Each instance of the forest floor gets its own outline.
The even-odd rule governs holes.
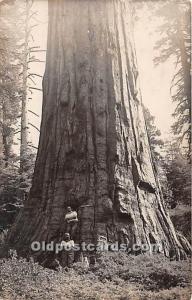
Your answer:
[[[88,269],[79,263],[74,264],[74,269],[56,271],[44,268],[32,260],[28,261],[22,258],[13,257],[9,259],[4,259],[0,260],[0,300],[28,299],[41,300],[55,300],[59,299],[68,300],[76,299],[83,300],[176,300],[190,300],[190,266],[189,261],[181,261],[179,262],[171,261],[160,255],[149,256],[149,255],[128,256],[124,253],[103,253],[96,265]]]

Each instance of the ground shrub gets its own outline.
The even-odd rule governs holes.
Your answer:
[[[181,261],[179,262],[171,261],[162,255],[144,255],[132,256],[125,253],[109,253],[109,252],[101,255],[99,259],[99,263],[92,268],[92,272],[97,275],[100,280],[106,279],[113,281],[114,278],[119,278],[132,283],[140,284],[144,285],[146,290],[157,290],[179,286],[184,287],[188,286],[190,282],[190,269],[188,261]]]
[[[190,300],[190,294],[189,283],[190,277],[189,266],[189,262],[171,262],[163,257],[142,255],[138,256],[128,256],[124,253],[105,253],[99,256],[97,264],[88,269],[78,263],[74,265],[75,269],[63,269],[56,271],[44,268],[31,259],[28,261],[22,258],[18,258],[13,251],[12,258],[0,260],[0,299],[7,300],[17,299],[18,300],[26,299],[39,300],[53,300],[57,299],[66,300],[163,300]],[[165,281],[169,282],[168,287]]]

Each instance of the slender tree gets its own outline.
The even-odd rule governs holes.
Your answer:
[[[31,42],[33,39],[33,28],[37,26],[36,21],[34,25],[33,18],[36,13],[33,9],[33,0],[26,0],[23,2],[18,2],[20,3],[23,22],[22,21],[24,37],[22,42],[21,61],[22,68],[21,73],[22,82],[21,95],[21,131],[20,154],[20,170],[21,174],[27,172],[30,166],[28,163],[28,159],[31,152],[30,148],[31,146],[28,135],[29,135],[29,127],[31,126],[36,127],[28,121],[28,106],[29,98],[32,102],[32,98],[27,96],[33,93],[32,90],[37,88],[35,87],[36,83],[36,78],[41,76],[35,73],[31,73],[30,68],[30,64],[34,62],[42,62],[35,57],[36,52],[40,52],[44,51],[38,46],[31,46]],[[29,112],[34,113],[33,110]],[[38,128],[35,129],[39,130]]]
[[[180,150],[177,142],[167,142],[167,144],[165,148],[166,152],[165,161],[165,168],[167,176],[168,184],[169,188],[172,192],[172,206],[176,206],[178,204],[190,205],[191,195],[190,173],[190,166],[186,160],[183,156]]]
[[[50,0],[49,7],[48,47],[47,53],[46,68],[43,83],[43,111],[39,146],[32,187],[24,208],[9,235],[9,243],[21,254],[26,255],[30,253],[30,246],[32,241],[44,241],[48,242],[58,237],[60,232],[65,233],[64,216],[68,205],[77,210],[79,219],[77,231],[73,237],[76,242],[97,242],[101,237],[106,239],[110,242],[120,241],[125,242],[129,241],[130,245],[144,243],[150,245],[159,242],[163,247],[163,251],[168,257],[173,251],[177,259],[185,257],[183,247],[177,237],[171,221],[164,207],[161,197],[151,155],[144,119],[138,83],[138,74],[132,30],[132,20],[131,9],[129,1],[112,0],[108,1],[96,0],[91,1],[65,0]],[[42,260],[43,252],[39,251],[39,260]]]
[[[27,85],[28,69],[29,41],[30,30],[29,29],[29,22],[30,6],[30,2],[29,0],[25,0],[25,5],[24,12],[25,10],[24,31],[24,44],[22,54],[22,80],[21,101],[21,135],[20,156],[20,168],[22,173],[25,170],[26,166],[27,153],[28,147],[28,131],[27,110]]]
[[[144,115],[147,129],[148,137],[149,135],[149,140],[153,157],[156,163],[161,156],[159,149],[160,147],[161,149],[164,144],[163,140],[161,138],[161,134],[160,130],[156,127],[155,122],[155,117],[152,115],[151,114],[148,108],[144,106],[143,108],[144,110]]]
[[[171,89],[172,98],[176,105],[176,107],[173,115],[175,118],[175,122],[172,127],[173,133],[178,137],[178,141],[184,148],[188,158],[190,157],[191,137],[191,81],[190,66],[191,44],[190,19],[190,3],[186,1],[186,2],[165,1],[164,3],[158,3],[158,9],[155,15],[160,16],[163,21],[159,29],[161,36],[160,40],[156,43],[156,48],[158,51],[158,55],[154,62],[158,64],[164,62],[170,58],[175,59],[175,73],[173,77]]]
[[[25,46],[28,47],[29,38],[25,33],[30,34],[30,26],[25,30],[29,21],[27,16],[27,25],[24,21],[24,11],[26,16],[26,6],[24,1],[15,1],[10,5],[2,5],[0,11],[0,38],[1,42],[0,51],[0,132],[0,180],[1,184],[0,193],[0,204],[20,202],[29,191],[33,168],[34,154],[30,151],[25,152],[25,167],[25,171],[20,169],[19,168],[20,157],[15,153],[14,149],[16,141],[16,137],[22,132],[21,127],[21,120],[25,117],[26,109],[21,111],[22,103],[27,101],[25,96],[23,98],[23,92],[24,90],[26,95],[27,85],[27,76],[29,72],[23,76],[23,69],[28,69],[28,62],[24,58],[29,56],[24,50]],[[28,6],[28,11],[31,9]]]
[[[16,19],[14,17],[10,26],[10,21],[13,11],[13,7],[5,6],[0,10],[0,23],[1,27],[0,32],[0,39],[1,43],[0,50],[0,109],[0,121],[2,149],[3,153],[2,157],[7,167],[12,155],[12,148],[14,132],[14,127],[17,121],[17,117],[19,113],[19,91],[20,87],[19,80],[19,76],[18,76],[20,68],[16,63],[18,57],[18,53],[15,49],[15,45],[17,44],[19,37],[14,31],[15,29],[15,23]],[[17,13],[17,11],[14,12]]]
[[[20,196],[23,200],[27,197],[31,184],[31,180],[33,169],[35,153],[34,155],[34,149],[30,149],[35,147],[29,142],[29,127],[31,126],[35,127],[28,119],[28,104],[29,100],[33,102],[33,97],[29,97],[29,93],[33,95],[32,89],[36,89],[35,87],[36,83],[35,81],[38,74],[31,73],[30,68],[30,64],[34,62],[39,62],[35,55],[37,51],[41,52],[42,50],[37,46],[31,46],[33,39],[33,28],[37,26],[36,21],[35,24],[33,18],[36,14],[36,11],[33,10],[33,0],[28,0],[22,1],[18,0],[18,5],[20,6],[21,20],[21,25],[20,30],[23,34],[23,38],[20,44],[20,54],[21,70],[20,74],[21,86],[20,94],[21,102],[20,134],[20,190],[21,194]],[[30,112],[34,114],[31,110]]]

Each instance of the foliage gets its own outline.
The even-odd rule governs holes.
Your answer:
[[[180,232],[186,237],[190,244],[191,242],[191,215],[190,206],[182,205],[176,205],[178,206],[174,209],[170,210],[170,216],[176,230]]]
[[[27,114],[27,109],[23,111],[22,106],[23,101],[27,102],[27,89],[29,89],[31,94],[32,94],[30,83],[36,84],[34,80],[34,76],[41,76],[37,74],[32,74],[28,72],[29,67],[29,63],[38,62],[35,56],[36,51],[42,51],[33,46],[31,48],[29,44],[33,38],[31,31],[37,24],[29,24],[36,12],[31,10],[33,0],[27,0],[23,1],[19,0],[15,0],[12,5],[3,5],[0,11],[0,40],[1,44],[0,53],[0,112],[0,148],[3,152],[3,156],[1,155],[0,159],[6,160],[8,166],[10,157],[12,156],[13,149],[16,144],[16,137],[23,131],[28,131],[28,127],[23,128],[22,118],[24,119],[23,114]],[[27,147],[31,147],[30,142]],[[23,71],[27,68],[27,72]],[[21,140],[18,137],[17,140]]]
[[[155,117],[151,115],[151,114],[148,108],[144,106],[143,105],[143,110],[146,124],[147,130],[148,135],[151,149],[153,157],[155,161],[158,161],[161,156],[159,149],[161,149],[164,144],[163,140],[160,138],[161,134],[160,130],[156,127],[155,122]]]
[[[15,155],[10,161],[8,166],[2,165],[0,172],[0,180],[1,184],[0,189],[0,204],[5,203],[11,202],[12,203],[20,203],[20,205],[23,201],[22,196],[23,198],[23,193],[27,195],[31,186],[31,181],[34,167],[35,159],[35,153],[31,151],[28,150],[28,153],[26,154],[26,158],[28,165],[28,167],[26,171],[22,173],[19,172],[19,157]]]
[[[21,123],[21,110],[24,91],[23,82],[24,56],[25,53],[27,55],[28,60],[33,61],[34,57],[30,55],[29,49],[25,52],[25,38],[27,34],[27,42],[31,37],[31,28],[24,25],[28,14],[26,8],[26,4],[32,1],[24,1],[16,0],[10,5],[2,5],[0,11],[0,39],[1,43],[0,52],[0,134],[0,180],[1,184],[0,189],[0,210],[1,226],[3,226],[13,219],[10,215],[13,215],[13,211],[7,213],[6,205],[14,207],[14,205],[21,205],[27,196],[31,185],[31,181],[34,167],[35,157],[34,151],[32,151],[29,142],[25,153],[22,153],[22,156],[17,154],[19,149],[15,151],[15,146],[20,146],[20,141],[16,143],[17,140],[21,140],[17,136],[21,133],[23,127]],[[21,170],[21,160],[25,160],[25,168]],[[32,52],[36,52],[34,48]],[[29,68],[26,64],[25,68]]]
[[[177,269],[180,269],[179,264],[181,263],[170,263],[167,258],[162,255],[144,255],[132,256],[125,253],[104,253],[99,260],[96,269],[94,268],[95,273],[100,279],[104,279],[113,280],[114,277],[117,277],[126,281],[128,280],[129,282],[143,285],[146,290],[159,290],[163,288],[168,288],[180,285],[181,286],[185,287],[188,283],[185,272],[181,272],[175,273]]]
[[[0,148],[2,148],[4,154],[2,158],[6,161],[7,166],[12,155],[11,147],[13,143],[13,139],[15,131],[15,128],[19,114],[20,108],[20,99],[19,95],[20,91],[20,80],[19,75],[21,67],[18,63],[19,55],[19,51],[16,46],[20,42],[21,38],[20,34],[16,32],[18,28],[17,23],[18,12],[16,7],[3,6],[0,12],[0,38],[1,42],[0,57],[0,99],[0,144]]]
[[[82,273],[77,270],[72,269],[56,271],[45,269],[32,260],[18,259],[13,251],[12,258],[6,259],[0,261],[0,279],[1,284],[0,295],[4,299],[12,298],[23,299],[72,299],[83,299],[87,300],[94,299],[103,299],[107,300],[111,299],[128,300],[152,300],[157,299],[162,300],[175,299],[182,300],[189,299],[189,292],[190,272],[188,262],[172,262],[160,256],[154,257],[143,255],[135,257],[128,256],[124,253],[107,253],[102,255],[99,259],[99,264],[87,271]],[[157,287],[155,286],[157,281]]]
[[[34,152],[28,151],[27,156],[27,164],[28,168],[22,174],[19,169],[19,157],[15,155],[9,161],[8,166],[2,164],[0,171],[0,183],[1,181],[0,190],[0,228],[4,229],[8,228],[14,221],[20,209],[23,205],[24,200],[28,197],[28,195],[31,185],[33,170],[34,170],[35,156],[36,156]]]
[[[165,202],[166,206],[172,209],[180,205],[190,205],[191,197],[190,167],[189,163],[183,155],[177,141],[169,142],[164,143],[160,138],[160,132],[155,125],[155,118],[151,115],[149,110],[144,106],[144,113],[148,135],[156,169],[157,170],[161,188]],[[190,240],[190,212],[188,212],[178,216],[176,208],[175,215],[171,218],[177,230],[180,231]],[[161,152],[158,152],[160,148]]]
[[[156,14],[163,20],[159,30],[161,38],[156,45],[156,50],[158,50],[158,54],[155,60],[156,64],[162,63],[171,58],[175,60],[175,73],[172,82],[171,90],[172,98],[176,105],[173,115],[175,118],[175,122],[172,127],[173,132],[178,138],[178,142],[183,145],[188,158],[190,157],[191,134],[191,127],[190,123],[191,117],[191,97],[190,93],[191,87],[190,62],[190,40],[191,42],[190,33],[190,4],[188,1],[175,4],[175,1],[167,1],[158,4],[158,8]],[[187,141],[187,147],[185,146]]]
[[[7,4],[9,5],[14,3],[15,0],[1,0],[0,5],[0,7]]]
[[[168,186],[172,193],[172,200],[175,204],[175,206],[180,203],[181,204],[189,205],[191,200],[191,192],[190,171],[190,165],[186,158],[182,155],[177,142],[173,143],[168,143],[166,147],[167,154],[166,155],[164,162],[164,166],[166,173],[168,184]]]

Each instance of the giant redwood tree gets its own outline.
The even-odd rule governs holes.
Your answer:
[[[184,254],[181,242],[178,238],[164,206],[152,159],[141,103],[141,98],[138,83],[138,74],[133,36],[130,0],[49,0],[48,47],[47,51],[46,68],[43,83],[43,107],[40,139],[32,187],[29,196],[21,213],[9,236],[9,242],[21,253],[29,253],[31,241],[44,241],[48,242],[55,239],[60,232],[65,232],[64,223],[64,216],[69,205],[78,212],[79,222],[75,238],[76,242],[96,242],[100,236],[105,237],[109,242],[126,241],[139,244],[144,243],[150,244],[159,243],[163,245],[164,253],[168,256],[171,249],[179,259]]]

